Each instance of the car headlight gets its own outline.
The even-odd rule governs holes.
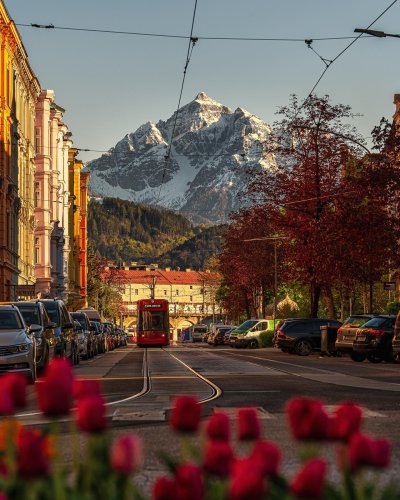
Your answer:
[[[24,343],[26,344],[22,344],[18,345],[18,351],[21,352],[27,352],[28,350],[28,344]]]

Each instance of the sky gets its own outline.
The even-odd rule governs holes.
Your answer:
[[[325,68],[324,62],[304,43],[304,39],[354,36],[354,28],[365,28],[391,4],[392,0],[198,0],[192,35],[200,38],[193,50],[183,89],[182,104],[189,102],[201,91],[232,109],[243,108],[269,123],[274,123],[279,107],[288,104],[291,93],[304,100]],[[188,39],[109,34],[64,30],[43,30],[18,26],[31,65],[43,88],[55,90],[57,104],[65,108],[65,121],[73,135],[74,146],[82,149],[107,150],[128,133],[133,132],[145,122],[169,118],[177,108],[188,46]],[[20,0],[3,0],[12,18],[18,24],[38,23],[66,27],[98,29],[188,36],[191,29],[195,0]],[[329,94],[334,103],[349,104],[358,115],[353,123],[364,137],[369,137],[372,129],[383,115],[390,119],[394,112],[393,95],[400,92],[399,38],[362,37],[329,67],[315,91],[317,95]],[[372,26],[377,30],[396,34],[400,32],[400,0]],[[315,41],[311,45],[324,59],[333,60],[352,40]],[[298,38],[299,42],[265,41],[206,40],[200,37]],[[98,157],[102,153],[92,152],[80,153],[80,158],[85,161]]]

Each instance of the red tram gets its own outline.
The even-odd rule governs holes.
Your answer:
[[[144,299],[137,302],[137,330],[136,334],[137,344],[139,347],[153,345],[165,346],[169,344],[169,304],[167,300],[161,299]]]

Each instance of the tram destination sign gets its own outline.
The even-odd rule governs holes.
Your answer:
[[[144,308],[147,309],[158,309],[162,307],[162,304],[152,303],[154,304],[144,304]]]

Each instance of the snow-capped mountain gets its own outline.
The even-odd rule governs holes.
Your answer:
[[[219,223],[227,221],[230,213],[245,203],[238,195],[243,192],[248,181],[248,167],[269,168],[275,166],[274,158],[266,152],[265,142],[271,131],[271,127],[254,115],[240,108],[233,111],[200,92],[193,101],[182,107],[178,113],[170,152],[169,147],[175,120],[175,114],[166,121],[160,121],[156,124],[149,122],[141,126],[133,133],[128,134],[105,154],[87,164],[86,169],[91,172],[89,188],[92,194],[115,197],[136,202],[160,206],[178,211],[195,221]]]

